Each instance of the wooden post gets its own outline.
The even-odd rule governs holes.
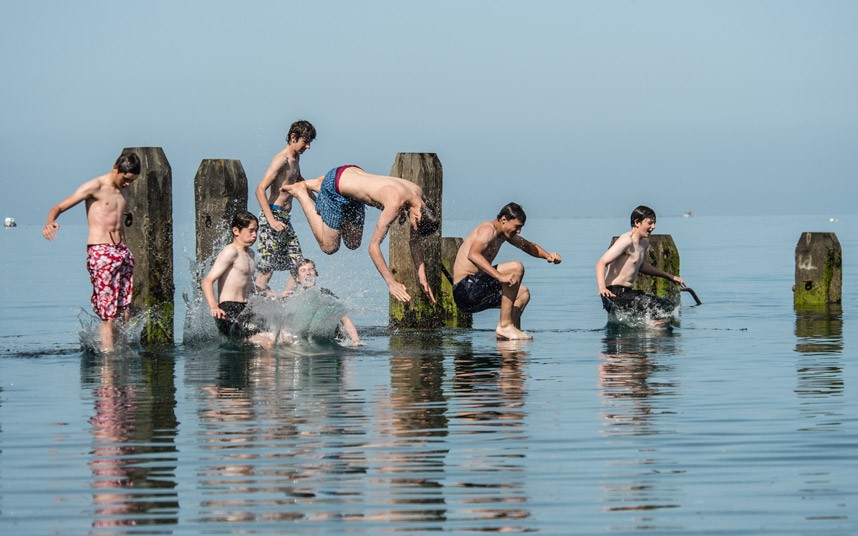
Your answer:
[[[234,214],[239,210],[246,210],[248,199],[248,187],[246,175],[240,160],[214,159],[204,159],[199,166],[194,181],[196,220],[196,254],[197,266],[202,270],[205,265],[226,241],[231,240],[227,231]],[[202,274],[198,273],[196,283],[201,282]]]
[[[174,326],[173,233],[171,167],[162,148],[158,147],[124,148],[123,154],[134,152],[141,160],[140,178],[131,185],[124,220],[127,243],[135,258],[134,277],[134,293],[132,301],[132,312],[146,311],[147,316],[141,335],[141,344],[147,349],[174,345]]]
[[[662,235],[654,234],[650,236],[646,262],[661,270],[674,275],[680,276],[680,258],[678,250],[671,235]],[[647,275],[642,273],[638,273],[633,288],[651,294],[669,299],[676,303],[680,302],[679,286],[662,278]],[[615,236],[610,243],[612,244],[619,238]]]
[[[453,267],[458,251],[464,240],[459,237],[443,237],[441,251],[441,265],[442,269],[441,288],[440,296],[436,296],[442,309],[444,317],[444,325],[448,327],[467,328],[472,328],[472,314],[463,312],[459,310],[452,296],[453,280]]]
[[[396,280],[404,284],[412,300],[407,303],[400,302],[391,296],[389,303],[389,323],[391,328],[400,329],[435,329],[443,326],[443,317],[441,308],[433,304],[423,292],[418,283],[411,256],[409,244],[410,232],[410,224],[407,219],[403,224],[398,221],[391,225],[389,233],[389,266]],[[442,193],[443,173],[440,160],[435,153],[398,153],[389,175],[412,181],[421,187],[427,200],[434,205],[438,218],[442,219]],[[436,300],[441,296],[441,227],[435,233],[422,239],[425,255],[426,276]]]
[[[820,305],[830,303],[841,303],[842,283],[842,254],[841,247],[835,233],[823,232],[804,232],[800,238],[795,249],[795,272],[794,305]]]

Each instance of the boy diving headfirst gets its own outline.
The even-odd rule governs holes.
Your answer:
[[[399,218],[407,218],[411,225],[411,236],[409,243],[412,258],[419,283],[423,291],[432,302],[436,302],[426,277],[424,254],[421,238],[435,232],[440,224],[431,205],[426,199],[421,188],[412,182],[396,177],[370,174],[355,165],[345,165],[330,170],[326,175],[293,184],[285,184],[280,188],[296,198],[302,206],[309,224],[322,251],[328,255],[338,251],[341,241],[350,249],[354,250],[360,246],[365,220],[365,205],[373,206],[382,210],[368,246],[369,255],[381,276],[387,284],[390,292],[397,300],[405,302],[412,300],[404,284],[396,281],[381,252],[381,245],[391,224]],[[315,203],[310,196],[310,191],[317,193]]]

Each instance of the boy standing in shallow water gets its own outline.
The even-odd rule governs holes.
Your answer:
[[[109,173],[83,183],[75,192],[50,209],[42,235],[48,240],[54,240],[60,226],[56,221],[59,215],[81,202],[85,202],[88,226],[87,253],[87,267],[93,287],[91,300],[94,312],[100,317],[100,341],[103,352],[114,352],[114,318],[121,313],[124,320],[128,319],[128,308],[132,299],[134,257],[126,244],[122,219],[127,203],[127,189],[139,176],[141,167],[139,157],[133,153],[120,155]]]
[[[492,308],[500,308],[500,318],[496,330],[497,339],[532,339],[531,335],[521,331],[521,316],[530,299],[529,289],[521,283],[524,273],[524,265],[519,261],[511,261],[492,266],[492,263],[503,243],[507,242],[534,257],[546,259],[550,263],[557,264],[561,263],[561,256],[555,252],[549,253],[538,245],[521,237],[520,233],[526,219],[523,209],[517,203],[510,203],[502,208],[495,220],[481,223],[468,236],[458,250],[453,269],[453,296],[457,306],[465,312],[473,313]]]
[[[328,255],[338,251],[341,241],[350,249],[355,250],[361,244],[365,219],[365,205],[371,205],[382,210],[368,246],[369,255],[378,271],[388,286],[390,294],[400,301],[407,302],[411,300],[404,284],[397,281],[390,270],[381,251],[381,245],[391,224],[398,219],[403,223],[407,218],[411,225],[409,245],[412,259],[420,286],[432,303],[436,303],[426,276],[422,237],[433,234],[440,225],[433,207],[427,201],[421,188],[416,184],[401,178],[371,174],[354,165],[344,165],[330,170],[326,175],[282,187],[299,201],[322,251]],[[317,196],[314,203],[309,192],[314,192]]]
[[[312,124],[304,120],[299,120],[292,124],[288,133],[285,148],[276,154],[256,189],[255,194],[261,208],[259,219],[258,245],[259,263],[255,284],[260,291],[269,291],[269,283],[274,271],[290,271],[290,277],[287,283],[288,289],[294,286],[294,269],[303,258],[301,247],[291,222],[290,213],[292,206],[292,196],[280,187],[303,181],[299,165],[300,156],[309,148],[316,135],[316,131]]]
[[[676,306],[672,301],[632,289],[638,272],[666,279],[685,287],[685,282],[680,277],[667,273],[652,266],[646,260],[650,237],[655,228],[656,214],[651,208],[642,205],[635,208],[630,216],[631,230],[621,235],[596,263],[596,276],[598,288],[605,310],[612,314],[641,316],[647,315],[660,324],[668,323]]]
[[[210,308],[210,312],[222,334],[232,339],[243,340],[269,349],[274,344],[275,338],[273,334],[266,332],[255,322],[251,313],[246,309],[248,300],[254,289],[253,279],[255,268],[253,252],[250,248],[257,239],[258,220],[251,212],[240,210],[234,216],[231,223],[232,240],[218,255],[211,269],[201,282],[201,287],[204,297]],[[214,282],[218,283],[218,300],[214,299]]]

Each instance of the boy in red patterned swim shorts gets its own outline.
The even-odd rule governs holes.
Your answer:
[[[50,209],[42,235],[48,240],[56,239],[56,231],[60,226],[56,221],[58,216],[81,202],[85,202],[88,226],[87,266],[93,286],[92,303],[94,312],[101,318],[100,331],[101,350],[105,352],[114,352],[114,318],[121,313],[126,320],[133,290],[132,275],[134,258],[125,241],[122,219],[127,203],[127,188],[139,177],[141,165],[137,154],[127,153],[120,156],[109,173],[85,182],[72,194]]]

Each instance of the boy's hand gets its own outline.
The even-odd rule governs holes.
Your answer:
[[[60,227],[59,223],[54,222],[50,222],[45,225],[42,233],[44,237],[48,240],[52,240],[56,238],[56,231],[54,231]]]
[[[672,281],[680,285],[680,287],[685,288],[686,284],[683,279],[677,276],[672,276]]]
[[[394,296],[398,300],[402,302],[407,302],[411,300],[410,296],[407,292],[405,285],[396,281],[392,281],[394,282],[388,283],[389,289],[390,294]]]
[[[501,273],[501,277],[498,278],[498,282],[505,283],[510,285],[514,285],[519,282],[519,276],[515,273]]]
[[[551,252],[546,259],[548,263],[558,264],[562,261],[561,256],[557,253],[555,252]]]
[[[613,298],[617,296],[616,295],[606,288],[604,288],[599,290],[599,295],[603,297],[609,298]]]
[[[428,282],[424,277],[420,282],[423,291],[433,304],[437,303],[432,292],[431,288],[428,283]]]
[[[212,318],[226,319],[227,315],[225,311],[218,307],[210,307],[210,311]]]
[[[274,231],[279,232],[286,230],[286,224],[277,220],[276,220],[269,222],[269,225]]]

